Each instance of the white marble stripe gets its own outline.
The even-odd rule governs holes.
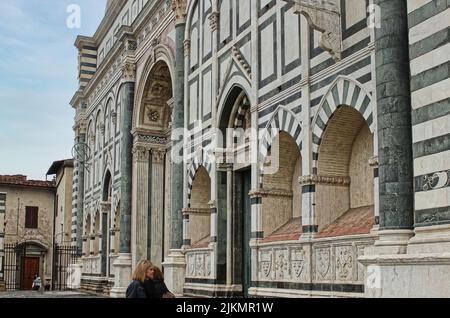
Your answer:
[[[366,95],[362,89],[359,94],[358,98],[356,102],[356,105],[352,105],[359,113],[361,110],[362,104],[366,96]],[[365,119],[367,119],[366,117]]]
[[[349,105],[351,102],[352,97],[356,86],[353,82],[349,81],[349,88],[347,92],[346,100],[343,102],[345,105]]]
[[[419,176],[433,173],[450,169],[450,150],[431,155],[418,158],[414,160],[414,172],[415,176]]]
[[[450,60],[450,43],[446,43],[448,44],[442,46],[419,57],[411,61],[411,75],[414,76],[428,70],[440,65]]]
[[[450,206],[450,187],[441,189],[424,192],[417,192],[415,195],[415,206],[416,210],[424,210],[428,209],[445,207]]]
[[[415,143],[445,135],[450,133],[450,113],[449,115],[438,118],[413,126],[413,142]]]
[[[333,95],[330,91],[330,93],[327,98],[327,102],[328,102],[331,113],[332,114],[336,111],[337,107],[337,105],[335,105],[334,98],[333,99]],[[330,118],[327,118],[327,122],[328,120]]]
[[[449,16],[450,12],[450,8],[432,17],[417,25],[410,29],[409,33],[410,45],[414,44],[436,33],[449,27],[450,25],[450,21]]]
[[[413,109],[418,109],[424,106],[446,99],[450,97],[450,77],[445,80],[437,83],[419,90],[412,93],[412,105]]]
[[[317,124],[314,128],[313,132],[314,134],[315,135],[320,138],[321,138],[322,134],[323,136],[323,131]]]
[[[435,1],[433,0],[408,0],[407,3],[407,8],[408,14],[418,9],[432,1]]]
[[[345,80],[340,80],[337,84],[339,99],[339,105],[345,104],[344,103],[343,99],[344,93],[344,86]]]
[[[312,150],[314,153],[318,153],[319,147],[320,146],[316,144],[312,144]]]

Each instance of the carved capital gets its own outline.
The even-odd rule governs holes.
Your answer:
[[[73,128],[77,136],[81,134],[86,134],[87,130],[87,126],[85,122],[81,121],[80,121],[76,123]]]
[[[320,42],[320,47],[331,54],[333,58],[337,61],[341,60],[342,48],[342,40],[341,17],[338,7],[335,0],[328,1],[310,0],[289,0],[288,2],[294,3],[294,12],[305,16],[311,28],[322,33],[322,36]]]
[[[307,176],[303,176],[299,178],[299,182],[301,186],[310,185],[317,185],[321,184],[322,185],[343,186],[349,186],[351,182],[351,178],[347,176],[328,176],[314,175],[311,175]]]
[[[162,149],[152,149],[152,162],[155,163],[160,164],[164,162],[166,151]]]
[[[150,149],[151,148],[140,145],[135,145],[133,149],[133,157],[135,161],[141,161],[148,162],[150,153]]]
[[[102,136],[105,135],[105,130],[106,128],[104,124],[100,124],[99,126],[99,130],[100,130]]]
[[[122,66],[122,80],[125,82],[133,82],[135,81],[136,65],[133,63],[129,61],[126,61]]]
[[[117,123],[117,111],[116,113],[115,111],[111,113],[111,119],[113,124],[116,125]]]
[[[175,23],[178,24],[183,24],[186,22],[187,8],[187,1],[185,0],[173,0],[172,3],[172,8],[175,14]]]
[[[219,18],[220,16],[219,12],[212,12],[209,17],[210,22],[210,26],[212,31],[213,32],[218,30],[219,22]]]
[[[125,50],[128,51],[135,51],[137,48],[137,41],[131,38],[127,38],[125,41]]]
[[[378,167],[379,165],[379,160],[378,156],[375,156],[369,159],[369,165],[372,167]]]
[[[187,38],[184,42],[184,53],[185,57],[189,56],[190,52],[191,45],[191,41],[188,39]]]

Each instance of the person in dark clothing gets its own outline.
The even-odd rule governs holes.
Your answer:
[[[164,276],[162,272],[158,267],[154,266],[149,268],[147,276],[149,279],[145,281],[144,285],[145,291],[147,295],[147,298],[159,299],[166,298],[176,298],[168,289],[164,281]]]
[[[153,267],[152,263],[148,261],[144,260],[144,261],[139,262],[133,274],[132,281],[127,289],[126,294],[126,298],[141,298],[139,299],[147,298],[145,287],[145,282],[147,279],[148,270]]]

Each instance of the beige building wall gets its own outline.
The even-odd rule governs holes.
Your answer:
[[[368,126],[364,124],[355,140],[354,144],[353,144],[349,170],[351,182],[350,187],[350,209],[374,205],[373,177],[373,168],[370,166],[369,161],[373,156],[373,136],[370,131]]]
[[[5,234],[5,244],[26,243],[38,243],[47,249],[44,259],[41,261],[40,268],[43,282],[51,279],[52,267],[52,242],[53,226],[54,204],[55,197],[53,189],[21,187],[16,186],[0,185],[0,193],[6,193]],[[29,229],[25,228],[25,223],[26,207],[38,207],[38,229]]]
[[[291,220],[292,218],[301,216],[301,188],[297,180],[301,174],[301,156],[298,148],[291,136],[284,132],[281,132],[272,145],[272,151],[278,149],[279,153],[279,159],[275,152],[273,153],[274,159],[274,163],[279,165],[278,171],[274,174],[268,174],[263,177],[263,187],[266,196],[262,199],[263,223],[263,229],[265,236],[269,236]]]
[[[57,209],[55,221],[55,243],[62,245],[70,245],[71,243],[72,202],[73,174],[73,167],[68,166],[61,169],[56,176],[56,181],[57,189],[56,193],[57,199]]]

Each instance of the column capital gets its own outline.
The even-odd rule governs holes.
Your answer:
[[[122,73],[122,81],[125,82],[135,82],[136,78],[136,66],[134,62],[129,59],[125,59],[125,60],[121,67]]]
[[[375,168],[379,166],[379,160],[378,156],[373,156],[375,157],[370,158],[368,162],[370,166]]]
[[[76,122],[73,128],[75,133],[77,136],[81,134],[86,134],[87,130],[87,126],[85,122],[83,121],[79,121],[77,122]]]
[[[152,158],[152,162],[155,163],[159,164],[163,163],[165,158],[166,152],[166,150],[162,149],[154,148],[151,150]]]
[[[172,0],[172,8],[175,14],[175,22],[177,25],[186,23],[187,9],[187,1],[185,0]]]
[[[220,13],[215,11],[211,13],[209,17],[210,25],[212,32],[214,32],[218,30],[219,23]]]
[[[117,112],[115,111],[114,110],[111,114],[111,119],[113,124],[116,125],[117,123]]]
[[[150,154],[150,147],[142,145],[135,145],[132,151],[134,160],[137,161],[141,161],[148,162]]]

